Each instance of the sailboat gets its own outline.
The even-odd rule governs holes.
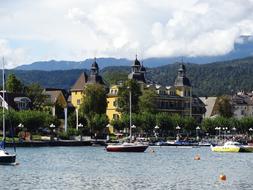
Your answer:
[[[131,104],[132,94],[130,89],[129,96],[129,108],[130,114],[130,123],[129,130],[130,134],[129,136],[130,142],[125,142],[121,144],[110,144],[106,146],[106,150],[109,152],[143,152],[147,149],[149,145],[148,144],[144,144],[139,142],[132,142],[132,128],[136,127],[133,125],[132,124],[132,106]]]
[[[16,158],[16,154],[11,154],[6,151],[5,146],[6,133],[5,122],[5,110],[7,107],[6,103],[5,102],[5,86],[4,75],[5,77],[4,70],[4,57],[3,59],[3,68],[2,72],[3,84],[3,93],[2,102],[3,112],[2,110],[3,118],[3,132],[2,130],[3,135],[2,142],[0,142],[0,164],[15,164]]]

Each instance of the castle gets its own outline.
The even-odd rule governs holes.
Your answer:
[[[196,96],[192,94],[192,87],[190,81],[186,75],[186,68],[184,64],[180,62],[177,76],[175,80],[174,85],[170,86],[164,86],[148,82],[145,75],[146,73],[146,69],[140,61],[136,58],[131,66],[131,72],[128,76],[128,78],[137,81],[142,87],[142,89],[151,89],[155,91],[157,95],[155,99],[155,109],[159,112],[165,112],[171,114],[177,114],[181,116],[193,116],[199,123],[202,119],[202,117],[205,112],[205,106],[203,102]],[[83,72],[75,83],[71,89],[71,101],[72,105],[76,108],[77,120],[77,126],[78,124],[78,109],[82,101],[83,95],[83,90],[86,84],[101,84],[106,86],[106,84],[102,78],[99,74],[99,67],[95,59],[91,67],[90,76]],[[109,89],[107,100],[108,104],[106,113],[110,121],[119,119],[121,115],[117,108],[118,104],[118,92],[120,85],[112,85]]]

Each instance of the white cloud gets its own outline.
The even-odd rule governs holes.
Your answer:
[[[18,66],[21,62],[21,64],[25,63],[26,59],[25,52],[25,50],[21,48],[18,48],[14,49],[10,48],[8,41],[4,39],[0,39],[0,57],[5,59],[5,66],[6,68]],[[1,64],[2,66],[2,62],[1,60]]]
[[[1,27],[0,38],[8,40],[7,45],[1,46],[5,47],[5,51],[15,52],[16,56],[21,58],[13,62],[12,66],[35,60],[55,59],[82,60],[88,57],[101,56],[108,56],[133,58],[136,53],[143,55],[144,57],[171,56],[213,56],[225,54],[233,50],[235,42],[240,42],[240,35],[253,35],[253,1],[247,0],[233,0],[229,1],[211,0],[159,0],[155,1],[151,0],[95,0],[91,1],[85,0],[75,0],[71,1],[65,0],[45,0],[41,1],[23,0],[13,0],[13,1],[2,3],[0,10],[0,23]]]

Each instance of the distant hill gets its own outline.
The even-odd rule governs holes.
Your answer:
[[[16,67],[15,70],[40,70],[45,71],[64,70],[83,69],[90,69],[91,65],[94,61],[94,59],[87,59],[84,61],[79,62],[71,61],[54,61],[56,60],[46,61],[35,62],[33,63],[28,65],[24,65]],[[97,58],[97,62],[99,63],[99,67],[102,69],[106,67],[113,66],[129,66],[131,63],[131,61],[126,59],[106,58]]]
[[[194,88],[194,94],[201,96],[214,96],[224,94],[231,94],[239,90],[252,91],[253,89],[253,57],[248,57],[246,58],[206,64],[200,64],[186,63],[187,75],[191,82]],[[82,71],[89,72],[88,70],[80,69],[73,69],[75,70],[55,71],[35,71],[13,70],[8,70],[7,73],[13,73],[26,84],[36,82],[40,84],[44,87],[50,87],[70,89]],[[173,85],[176,75],[177,75],[178,63],[152,68],[147,68],[147,72],[146,76],[149,81],[153,81],[160,84],[170,86],[168,85]],[[101,70],[101,75],[111,84],[119,80],[125,80],[128,74],[132,69],[128,66],[110,66],[112,67],[107,67]]]
[[[197,63],[197,64],[210,63],[219,61],[223,61],[236,59],[240,59],[244,57],[251,56],[253,55],[253,45],[252,40],[250,40],[249,36],[241,36],[241,40],[243,40],[243,43],[235,43],[234,50],[225,55],[215,56],[208,56],[186,57],[175,57],[153,58],[149,58],[143,60],[145,66],[152,68],[172,64],[179,61],[184,60],[184,62]],[[21,70],[39,70],[48,71],[61,70],[84,69],[89,69],[94,60],[95,59],[88,59],[79,62],[71,61],[54,61],[56,60],[35,62],[31,64],[19,66],[14,69]],[[107,58],[97,58],[97,61],[101,69],[112,66],[131,66],[132,60],[125,59]]]

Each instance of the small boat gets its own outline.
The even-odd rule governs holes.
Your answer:
[[[243,145],[241,143],[233,141],[229,141],[227,142],[222,146],[212,146],[211,144],[211,150],[214,152],[253,152],[253,146]]]
[[[14,154],[10,154],[3,149],[0,149],[0,164],[14,164],[16,160],[16,155]]]
[[[3,68],[2,72],[3,82],[3,89],[2,91],[3,97],[1,97],[3,112],[2,110],[3,117],[2,115],[3,123],[3,137],[1,142],[0,143],[0,165],[13,164],[15,164],[16,160],[16,154],[11,154],[6,151],[5,148],[6,131],[5,124],[5,109],[9,110],[8,109],[8,107],[5,103],[5,86],[4,75],[5,77],[4,70],[4,58],[3,60]],[[15,152],[15,148],[14,146],[14,150]]]
[[[243,145],[243,147],[246,151],[247,152],[253,152],[253,145]]]
[[[121,144],[110,144],[106,146],[106,150],[109,152],[144,152],[148,147],[148,145],[142,143],[136,142],[132,143],[125,142]]]

